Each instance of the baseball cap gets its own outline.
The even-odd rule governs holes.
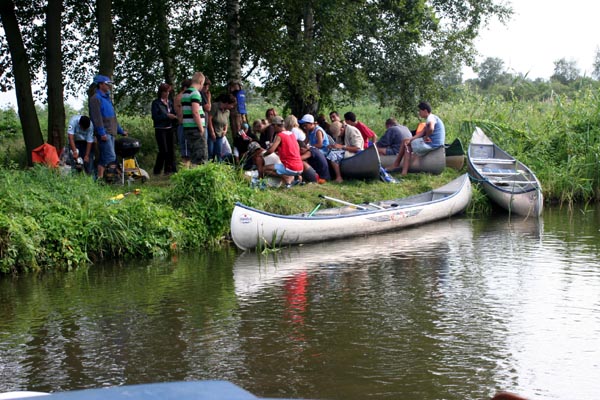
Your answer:
[[[102,75],[96,75],[94,78],[94,83],[96,84],[105,83],[110,85],[113,84],[109,77]]]
[[[255,152],[260,149],[261,149],[261,147],[259,143],[255,141],[254,141],[250,143],[248,147],[248,154],[252,155]]]
[[[284,119],[280,116],[275,116],[271,118],[271,124],[276,125],[283,125],[284,123]]]
[[[299,124],[310,123],[314,123],[314,117],[310,114],[305,114],[298,122]]]

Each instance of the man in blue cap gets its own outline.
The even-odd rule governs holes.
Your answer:
[[[95,134],[97,138],[99,149],[98,174],[98,179],[103,179],[105,168],[108,164],[116,161],[116,156],[114,148],[115,135],[120,134],[126,136],[127,133],[118,123],[115,111],[109,93],[112,82],[109,77],[102,75],[96,75],[93,82],[96,86],[96,92],[89,98],[89,107],[90,117],[93,123]]]

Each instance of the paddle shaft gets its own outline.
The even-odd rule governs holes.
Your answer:
[[[313,216],[316,211],[320,208],[322,204],[319,202],[315,208],[309,213],[308,217],[309,217]]]
[[[366,210],[366,207],[362,206],[342,200],[335,198],[334,198],[320,194],[319,197],[324,199],[333,201],[342,204],[355,207],[360,210]]]

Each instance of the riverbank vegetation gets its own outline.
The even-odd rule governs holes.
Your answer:
[[[182,170],[169,179],[152,177],[146,184],[136,186],[100,185],[85,176],[65,176],[42,167],[23,169],[26,160],[20,129],[10,110],[2,110],[0,146],[0,195],[3,200],[0,206],[0,273],[76,268],[106,258],[153,257],[227,243],[229,220],[234,202],[239,201],[277,213],[293,213],[313,209],[319,201],[318,193],[356,203],[407,196],[439,186],[461,173],[449,169],[439,176],[413,175],[394,185],[377,182],[347,182],[341,185],[334,184],[297,186],[290,190],[277,189],[265,190],[252,189],[240,171],[225,165],[210,164],[191,170]],[[600,199],[600,103],[598,90],[583,88],[573,97],[552,96],[542,101],[507,100],[500,96],[484,96],[468,90],[458,94],[454,101],[436,105],[434,112],[444,119],[447,129],[447,139],[460,138],[466,148],[474,125],[481,126],[499,145],[531,167],[541,180],[546,200],[568,206],[578,201],[588,202]],[[150,169],[156,153],[154,134],[149,116],[122,116],[121,123],[143,144],[137,158],[142,168]],[[339,107],[341,112],[352,110],[381,136],[385,119],[395,114],[393,110],[369,104],[356,104]],[[476,191],[469,213],[480,214],[490,211],[486,198]],[[250,109],[250,120],[262,117],[268,104],[256,101]],[[416,117],[402,118],[396,115],[400,121],[412,127],[417,123]],[[114,199],[119,194],[126,195],[121,199]]]

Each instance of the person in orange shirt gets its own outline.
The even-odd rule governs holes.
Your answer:
[[[361,134],[363,138],[364,144],[364,149],[368,148],[370,144],[374,144],[377,140],[377,136],[373,130],[372,130],[366,125],[360,121],[357,120],[356,115],[352,112],[346,112],[344,115],[344,119],[347,124],[354,127],[358,129]]]

